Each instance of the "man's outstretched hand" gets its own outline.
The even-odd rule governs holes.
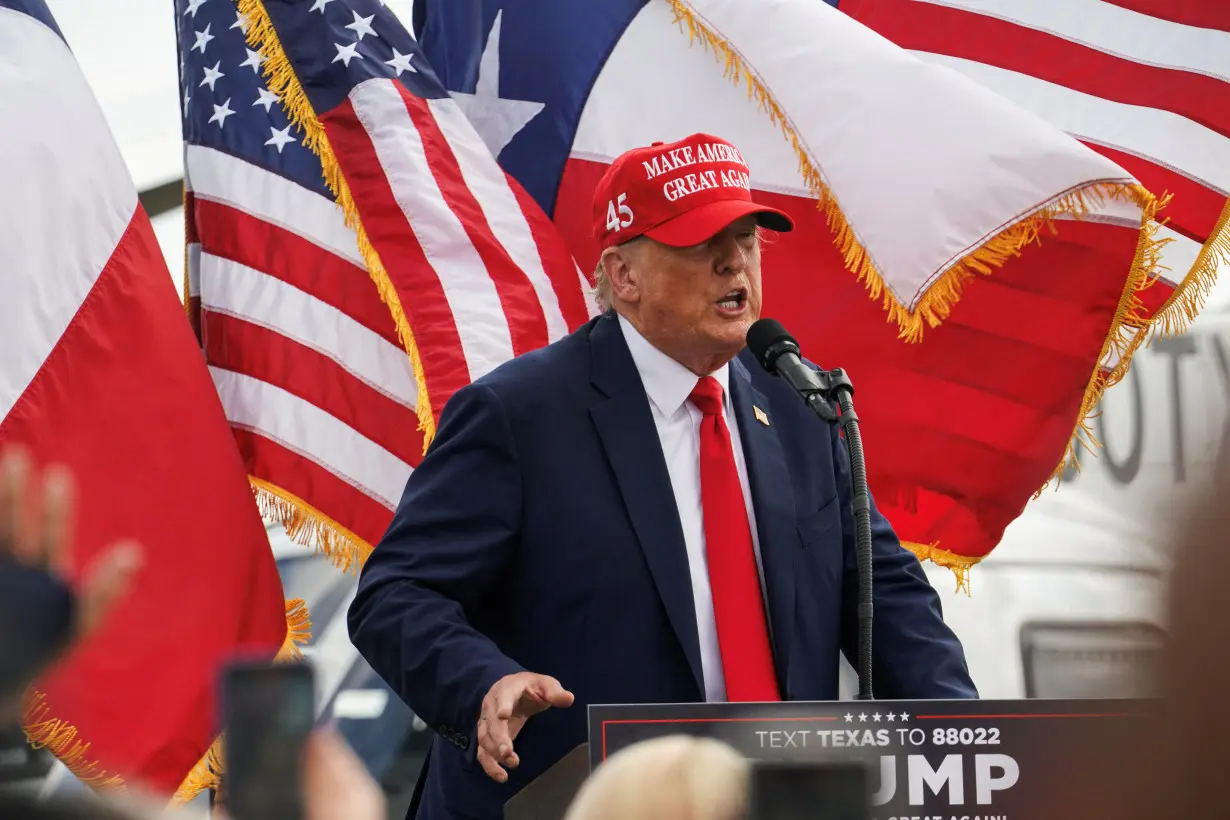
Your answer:
[[[476,756],[487,775],[500,784],[506,782],[508,777],[505,767],[514,768],[520,763],[512,743],[530,717],[552,707],[564,708],[572,705],[575,697],[553,677],[529,672],[521,672],[503,677],[492,686],[483,700],[477,730],[478,746]]]

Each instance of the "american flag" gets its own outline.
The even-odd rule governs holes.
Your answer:
[[[580,271],[542,211],[503,171],[425,61],[416,41],[379,0],[176,0],[185,150],[188,304],[219,394],[264,514],[281,519],[295,539],[318,544],[343,568],[357,564],[381,536],[448,398],[460,387],[513,357],[561,337],[591,316]]]
[[[949,67],[1045,119],[1119,164],[1150,190],[1174,194],[1165,212],[1165,235],[1176,241],[1166,256],[1172,269],[1165,277],[1176,283],[1189,274],[1211,276],[1221,259],[1230,265],[1230,5],[1223,0],[838,0],[838,8],[929,63]]]

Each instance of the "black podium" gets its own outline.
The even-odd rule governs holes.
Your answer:
[[[1160,701],[1092,698],[1088,700],[791,702],[766,704],[696,704],[590,705],[588,715],[589,739],[506,803],[505,820],[560,820],[587,775],[612,754],[639,741],[674,734],[714,737],[728,743],[751,760],[862,762],[871,768],[873,818],[909,818],[1047,820],[1061,813],[1106,812],[1131,801],[1132,751],[1151,742],[1151,731],[1161,715]]]

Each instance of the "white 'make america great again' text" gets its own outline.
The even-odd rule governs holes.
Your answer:
[[[746,163],[738,150],[731,146],[721,143],[709,143],[696,146],[686,145],[660,154],[651,160],[641,162],[650,180],[662,174],[702,162],[721,162],[736,163],[746,168]]]

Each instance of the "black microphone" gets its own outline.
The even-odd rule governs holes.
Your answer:
[[[824,375],[804,363],[801,357],[799,345],[781,323],[774,319],[766,318],[757,321],[749,328],[746,339],[748,347],[765,370],[782,378],[794,388],[824,421],[835,421],[837,416],[828,400],[830,386]]]
[[[746,339],[748,347],[765,370],[780,377],[794,388],[820,419],[826,422],[836,422],[842,429],[850,466],[852,508],[855,530],[858,588],[857,605],[859,690],[856,699],[869,700],[873,698],[872,681],[873,580],[872,571],[872,543],[870,523],[871,497],[867,486],[865,463],[858,418],[852,403],[853,386],[843,370],[821,371],[808,366],[802,359],[798,343],[777,320],[765,318],[757,321],[749,328]],[[839,418],[830,401],[831,395],[842,411]]]

